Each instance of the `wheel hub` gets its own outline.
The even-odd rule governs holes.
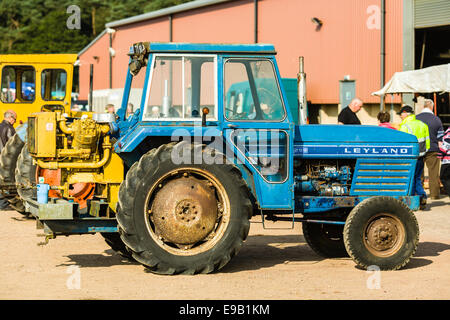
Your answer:
[[[151,208],[151,217],[155,227],[155,231],[158,236],[165,241],[171,242],[177,245],[187,246],[192,245],[206,238],[213,229],[218,218],[218,209],[214,187],[206,182],[190,176],[185,176],[171,180],[165,184],[159,186]]]
[[[384,217],[380,217],[371,221],[366,229],[366,234],[365,241],[366,245],[370,251],[374,254],[379,256],[390,255],[398,251],[401,246],[404,235],[404,231],[400,222],[392,217],[386,216]]]

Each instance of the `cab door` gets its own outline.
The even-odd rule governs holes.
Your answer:
[[[263,209],[293,209],[293,159],[291,151],[293,147],[293,124],[288,120],[291,118],[284,93],[279,82],[280,77],[273,57],[264,58],[238,57],[222,57],[221,61],[223,76],[222,90],[223,98],[223,128],[224,138],[237,156],[238,160],[242,161],[251,172],[254,180],[254,187],[259,206]]]

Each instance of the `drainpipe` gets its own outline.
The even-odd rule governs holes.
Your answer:
[[[110,50],[109,55],[109,88],[112,89],[112,54]],[[109,46],[111,50],[112,48],[112,35],[110,32],[109,37]]]
[[[109,88],[112,89],[112,65],[113,61],[112,61],[115,54],[115,52],[112,46],[113,36],[113,34],[117,31],[108,27],[106,30],[109,35]]]
[[[93,64],[90,64],[90,68],[89,83],[89,92],[88,111],[93,111]]]
[[[173,42],[173,16],[171,15],[169,15],[169,42]]]
[[[254,0],[254,43],[258,43],[258,0]]]
[[[380,59],[380,76],[381,88],[383,88],[385,84],[385,54],[386,56],[385,47],[385,20],[386,12],[385,8],[386,2],[385,0],[381,0],[381,28],[380,32],[381,32]],[[385,103],[384,96],[383,94],[380,98],[381,99],[380,104],[380,111],[383,111],[385,107]]]
[[[171,60],[169,63],[169,80],[167,84],[167,89],[166,94],[167,100],[166,102],[168,106],[168,108],[170,108],[172,103],[172,98],[173,92],[172,94],[173,80],[173,63]],[[173,14],[169,15],[169,42],[173,42]],[[168,117],[168,112],[167,115]]]

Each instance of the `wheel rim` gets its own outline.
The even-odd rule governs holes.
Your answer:
[[[387,257],[396,254],[404,244],[406,236],[404,225],[396,216],[385,213],[381,213],[371,218],[365,226],[364,243],[367,249],[374,255],[380,257]]]
[[[159,246],[172,254],[186,256],[199,254],[214,247],[224,234],[230,220],[230,206],[228,197],[225,189],[218,179],[208,172],[197,168],[184,168],[171,171],[163,176],[151,187],[146,199],[145,212],[145,220],[147,229],[150,235]]]

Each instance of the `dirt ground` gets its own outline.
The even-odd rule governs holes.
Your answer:
[[[217,299],[262,299],[288,300],[307,299],[450,299],[450,199],[446,197],[439,200],[430,201],[429,210],[416,212],[421,232],[418,250],[405,269],[379,273],[358,269],[350,258],[338,259],[322,259],[309,248],[302,235],[300,224],[296,224],[294,229],[281,229],[273,230],[263,229],[259,219],[253,218],[249,236],[239,254],[220,272],[207,275],[183,276],[163,276],[147,273],[141,265],[124,260],[110,249],[99,234],[56,238],[44,246],[36,246],[43,238],[37,236],[42,230],[36,230],[34,220],[25,219],[15,211],[0,212],[0,299],[163,299],[176,300],[183,299],[194,300]],[[266,227],[290,227],[289,223],[268,223]]]

